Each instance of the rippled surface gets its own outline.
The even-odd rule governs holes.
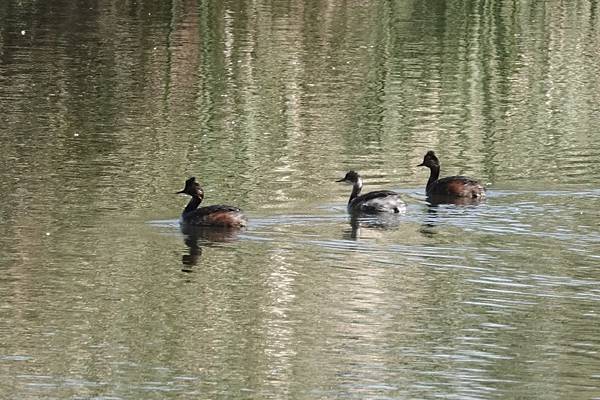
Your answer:
[[[554,398],[587,399],[600,397],[600,271],[600,180],[596,173],[600,155],[600,63],[597,1],[571,2],[340,2],[264,1],[92,3],[8,1],[0,5],[0,175],[0,298],[0,397],[36,399],[221,398]],[[173,195],[192,174],[203,183],[208,203],[232,203],[243,207],[252,222],[246,231],[181,230],[177,218],[187,199]],[[488,199],[479,205],[428,205],[423,194],[428,172],[415,167],[430,148],[442,158],[442,173],[477,176],[489,186]],[[351,168],[362,172],[367,190],[385,188],[401,191],[408,205],[405,215],[350,219],[344,207],[350,188],[334,182]]]

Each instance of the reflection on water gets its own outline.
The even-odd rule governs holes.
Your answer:
[[[385,235],[385,230],[399,229],[402,225],[402,218],[404,213],[400,214],[396,213],[381,213],[377,214],[353,214],[349,216],[350,229],[345,230],[343,237],[347,240],[356,240],[369,235],[365,231],[375,232],[378,231]]]
[[[461,214],[468,213],[474,213],[477,211],[473,208],[485,203],[486,198],[446,197],[448,196],[427,196],[427,202],[426,215],[420,231],[424,236],[433,236],[436,232],[436,227],[438,224],[438,213],[442,208],[445,210],[455,210],[460,211]]]
[[[206,226],[198,226],[189,224],[181,223],[181,231],[184,236],[184,243],[189,249],[188,254],[184,254],[181,259],[183,265],[182,272],[192,272],[194,266],[198,265],[202,254],[202,246],[209,246],[213,243],[225,243],[237,240],[240,232],[239,228],[216,227]]]
[[[475,206],[481,204],[485,201],[485,197],[455,197],[439,195],[431,195],[427,197],[427,201],[429,204],[431,209],[435,209],[437,206],[445,204],[451,204],[459,206]]]
[[[461,398],[591,399],[600,394],[599,272],[600,144],[600,63],[597,1],[442,2],[414,0],[385,2],[225,1],[48,2],[7,0],[0,3],[0,204],[0,398],[148,399],[179,398]],[[249,213],[249,227],[239,233],[181,227],[173,219],[180,213],[181,201],[170,193],[182,176],[199,176],[212,204],[237,204]],[[444,174],[479,177],[492,191],[480,204],[428,204],[424,196],[427,172],[415,167],[430,148],[444,161]],[[408,205],[406,214],[351,219],[344,210],[348,191],[332,182],[338,172],[352,170],[364,172],[366,187],[389,188],[402,193]]]

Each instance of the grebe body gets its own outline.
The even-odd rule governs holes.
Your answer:
[[[194,176],[185,181],[184,189],[176,193],[183,193],[192,197],[182,213],[181,218],[182,223],[198,226],[240,227],[247,226],[247,219],[241,209],[233,206],[225,205],[214,205],[203,207],[199,207],[204,197],[204,193],[198,182],[195,180]]]
[[[344,182],[354,185],[347,205],[348,212],[352,214],[363,213],[381,213],[383,212],[398,213],[405,211],[406,207],[399,194],[393,191],[385,190],[375,191],[360,195],[363,184],[362,179],[359,174],[354,171],[349,171],[344,177],[336,182]]]
[[[439,179],[440,169],[440,164],[439,160],[433,151],[428,151],[424,157],[423,162],[417,166],[424,166],[430,168],[430,176],[426,186],[426,193],[428,197],[437,198],[463,198],[480,199],[485,197],[485,189],[482,183],[467,176],[452,176]]]

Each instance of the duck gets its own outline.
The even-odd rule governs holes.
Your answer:
[[[197,226],[209,226],[237,228],[247,226],[248,220],[240,208],[228,205],[212,205],[203,207],[199,207],[204,198],[204,191],[194,176],[185,181],[185,185],[183,190],[176,192],[176,194],[185,194],[191,196],[191,198],[181,215],[181,221],[183,224]]]
[[[345,174],[343,178],[335,182],[343,182],[354,185],[347,205],[347,209],[350,214],[363,213],[400,213],[406,211],[406,205],[397,192],[386,190],[374,191],[359,195],[362,189],[363,183],[361,176],[356,172],[352,170]]]
[[[479,181],[469,177],[463,176],[452,176],[439,179],[440,171],[440,162],[434,152],[430,150],[425,155],[422,163],[418,165],[430,168],[430,176],[426,186],[426,193],[429,198],[462,198],[479,199],[484,198],[486,194],[484,185]]]

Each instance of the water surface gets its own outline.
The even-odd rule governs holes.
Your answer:
[[[596,175],[600,154],[600,62],[597,0],[570,2],[338,2],[266,1],[90,3],[9,1],[0,6],[0,203],[0,398],[38,399],[220,398],[532,398],[600,399],[600,221],[600,178]],[[190,175],[204,184],[207,202],[242,206],[252,222],[245,231],[181,230],[177,218],[187,199],[174,195]],[[488,199],[479,205],[429,205],[423,193],[428,171],[415,167],[430,148],[442,159],[442,173],[474,175],[488,185]],[[334,182],[351,168],[363,174],[366,190],[384,188],[400,191],[408,205],[405,215],[352,219],[345,214],[349,187]]]

